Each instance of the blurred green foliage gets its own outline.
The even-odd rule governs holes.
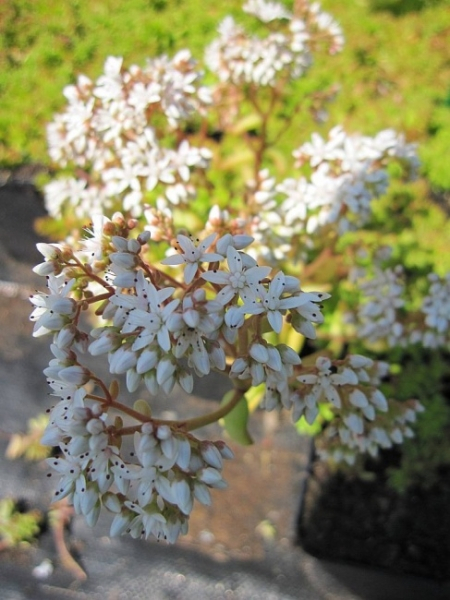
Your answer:
[[[42,519],[41,513],[37,510],[23,511],[17,502],[10,498],[5,498],[0,500],[0,547],[4,548],[15,546],[22,543],[30,541],[37,536],[40,530],[40,523]]]
[[[212,38],[219,19],[233,6],[240,7],[240,1],[233,0],[222,6],[214,2],[201,3],[181,0],[103,0],[96,2],[77,1],[50,3],[45,0],[13,0],[0,3],[0,90],[2,110],[0,116],[0,164],[9,165],[27,162],[46,162],[45,125],[65,103],[61,90],[68,84],[74,82],[78,74],[83,73],[93,78],[97,77],[108,55],[125,56],[128,64],[144,61],[146,57],[172,52],[188,46],[195,56],[201,57],[205,41]]]
[[[414,427],[415,438],[405,440],[401,448],[401,459],[398,466],[388,469],[389,482],[398,492],[406,492],[410,486],[419,484],[427,488],[439,482],[443,468],[450,466],[450,402],[450,389],[449,362],[450,356],[446,353],[415,348],[399,354],[399,376],[394,378],[386,390],[402,401],[415,396],[427,408],[419,417]]]

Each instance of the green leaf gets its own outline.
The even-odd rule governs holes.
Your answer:
[[[146,400],[142,399],[139,399],[134,402],[133,409],[148,417],[151,417],[152,411],[151,413],[151,408],[149,404]]]
[[[5,498],[0,501],[0,539],[3,545],[9,547],[16,546],[22,543],[30,541],[39,533],[40,528],[39,524],[42,518],[41,513],[37,510],[32,510],[28,512],[19,512],[17,504],[15,500],[11,498]]]
[[[237,136],[239,136],[253,129],[260,127],[262,121],[261,116],[255,113],[252,113],[236,121],[230,129],[231,133]]]
[[[249,415],[249,411],[246,397],[244,395],[237,404],[220,422],[230,437],[235,441],[242,445],[251,445],[253,441],[247,429],[247,424]],[[233,389],[225,394],[221,402],[221,406],[227,404],[232,398],[235,392]]]

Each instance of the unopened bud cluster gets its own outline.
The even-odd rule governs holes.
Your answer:
[[[408,310],[409,291],[407,285],[405,270],[401,265],[383,268],[376,264],[374,270],[356,269],[352,276],[355,278],[360,296],[359,305],[352,318],[356,326],[359,338],[370,344],[375,344],[381,341],[385,342],[391,347],[404,347],[414,344],[420,344],[424,347],[433,349],[440,348],[448,349],[450,345],[450,272],[441,277],[435,273],[429,273],[426,282],[428,289],[419,306],[413,310]]]

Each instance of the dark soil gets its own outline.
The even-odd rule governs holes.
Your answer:
[[[378,462],[377,468],[369,471],[369,481],[339,473],[331,474],[320,464],[316,465],[310,478],[302,512],[299,519],[298,528],[299,541],[305,550],[318,557],[347,561],[385,568],[398,573],[412,573],[442,581],[450,579],[450,469],[443,469],[439,481],[428,488],[417,485],[411,487],[403,494],[397,493],[386,481],[385,471]]]

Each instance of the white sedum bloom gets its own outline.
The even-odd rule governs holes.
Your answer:
[[[424,316],[425,330],[412,333],[413,341],[421,340],[425,347],[435,348],[448,346],[449,342],[450,308],[450,273],[447,273],[442,279],[433,273],[428,276],[430,283],[429,293],[425,297],[422,303],[421,311]]]
[[[247,0],[242,7],[243,11],[253,15],[263,22],[267,23],[274,20],[285,19],[291,19],[292,15],[283,5],[277,2],[269,2],[265,0]]]
[[[261,281],[269,275],[271,268],[262,266],[262,267],[257,266],[246,269],[244,267],[243,255],[230,245],[227,249],[227,260],[229,271],[228,273],[220,270],[211,270],[207,271],[201,275],[204,280],[224,286],[217,295],[216,298],[221,304],[226,305],[238,295],[244,302],[251,298],[255,298],[258,292],[262,292]]]
[[[308,300],[304,295],[301,294],[283,297],[286,291],[287,285],[286,276],[280,271],[272,280],[267,291],[263,289],[257,295],[260,301],[250,299],[245,302],[242,309],[245,314],[266,314],[269,324],[276,333],[280,333],[283,322],[283,316],[287,310],[296,309]]]
[[[46,334],[52,331],[59,331],[66,325],[70,323],[76,311],[76,302],[69,295],[75,282],[74,279],[67,281],[63,274],[58,276],[49,274],[47,279],[48,293],[37,293],[31,296],[30,301],[35,307],[29,319],[35,322],[33,332],[33,336],[38,337]]]
[[[170,131],[195,114],[203,114],[212,99],[209,90],[201,84],[202,76],[188,50],[182,50],[171,59],[164,56],[148,61],[144,69],[134,65],[126,70],[121,57],[108,57],[105,63],[104,72],[94,83],[84,76],[80,76],[76,85],[65,88],[65,95],[68,102],[65,111],[56,116],[48,128],[49,155],[58,165],[84,171],[85,177],[78,178],[68,177],[50,182],[45,188],[46,208],[53,217],[60,217],[70,209],[80,218],[120,208],[137,217],[143,213],[146,193],[154,190],[156,186],[165,191],[167,199],[176,204],[190,200],[195,194],[195,187],[191,181],[191,174],[208,166],[211,155],[208,149],[192,147],[185,139],[175,148],[170,137]],[[161,124],[161,118],[169,132]]]
[[[399,265],[393,269],[389,268],[383,270],[376,266],[373,278],[360,280],[358,285],[362,295],[362,301],[358,309],[357,320],[359,337],[372,343],[385,338],[391,346],[404,345],[406,341],[404,328],[398,314],[399,309],[403,309],[405,286],[402,266]]]
[[[223,260],[223,256],[217,253],[208,253],[207,251],[213,243],[217,234],[212,234],[208,236],[196,246],[193,241],[184,235],[181,234],[176,237],[180,251],[180,254],[172,255],[162,260],[162,264],[174,266],[185,264],[184,275],[184,280],[186,284],[190,284],[193,280],[202,263],[209,263]]]

